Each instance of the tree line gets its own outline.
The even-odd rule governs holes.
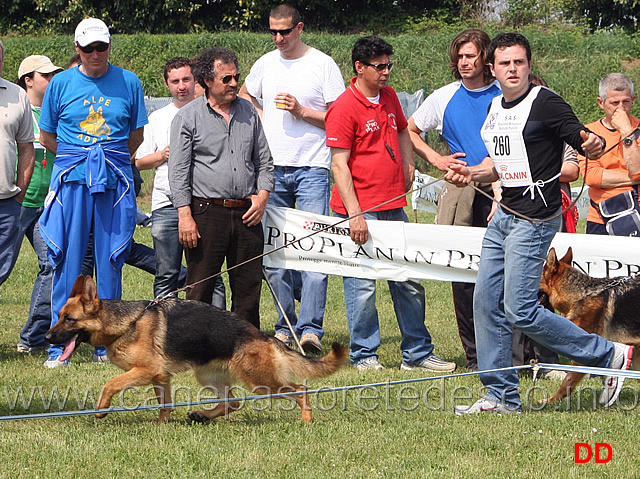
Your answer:
[[[582,25],[588,30],[619,29],[635,32],[640,18],[640,0],[361,0],[357,1],[335,0],[292,0],[287,2],[299,9],[307,26],[313,30],[334,33],[356,33],[361,31],[389,33],[400,33],[422,27],[450,25],[468,21],[494,20],[506,28],[514,28],[533,23],[565,22]],[[269,11],[282,1],[276,0],[70,0],[0,0],[0,8],[3,12],[0,22],[0,34],[71,34],[79,21],[86,16],[94,16],[105,20],[114,33],[126,34],[141,33],[192,33],[204,31],[234,30],[256,32],[265,30]]]

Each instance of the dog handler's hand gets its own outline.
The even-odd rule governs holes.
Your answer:
[[[453,184],[458,187],[464,187],[468,185],[471,181],[471,173],[468,167],[460,164],[451,164],[445,176],[445,179]]]
[[[581,137],[584,141],[581,147],[585,153],[588,158],[594,159],[599,157],[603,153],[605,146],[599,136],[593,133],[582,130],[580,133]]]
[[[201,237],[198,230],[197,225],[191,214],[190,206],[178,207],[179,221],[178,227],[179,231],[179,241],[184,247],[193,248],[197,246],[198,240]]]
[[[357,245],[362,245],[366,243],[369,238],[368,227],[366,221],[363,216],[359,216],[350,219],[349,223],[351,238]]]

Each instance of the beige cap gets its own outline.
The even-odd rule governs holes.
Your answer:
[[[110,34],[107,26],[103,21],[95,18],[86,18],[79,23],[75,31],[75,40],[79,46],[83,47],[95,42],[110,43]]]
[[[54,65],[50,59],[46,56],[40,55],[32,55],[25,58],[20,64],[18,72],[18,78],[22,78],[23,76],[33,72],[38,72],[44,74],[61,71],[64,69]]]

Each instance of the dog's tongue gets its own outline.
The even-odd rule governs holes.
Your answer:
[[[77,343],[77,339],[78,335],[75,335],[65,344],[63,354],[57,359],[60,361],[66,361],[72,354],[75,349]]]

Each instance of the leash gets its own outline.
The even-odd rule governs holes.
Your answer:
[[[253,261],[274,253],[294,244],[331,229],[354,218],[356,218],[390,203],[426,188],[441,181],[445,181],[445,178],[434,178],[433,180],[418,187],[374,206],[364,211],[340,220],[335,223],[326,226],[298,239],[287,242],[280,246],[270,251],[254,257],[190,284],[159,296],[151,300],[141,315],[152,306],[159,303],[167,298],[175,296],[179,293],[187,290],[198,284],[208,281],[241,266]],[[513,214],[533,223],[541,223],[550,221],[564,214],[572,208],[583,195],[586,184],[586,177],[588,169],[588,162],[589,158],[585,154],[585,171],[581,188],[576,198],[572,200],[568,207],[553,215],[542,219],[532,218],[517,211],[503,204],[498,200],[481,189],[472,184],[467,185],[488,198],[499,206]],[[600,156],[607,154],[625,140],[622,137],[619,141],[604,151]],[[627,137],[635,135],[640,129],[639,124]]]
[[[563,215],[572,208],[574,207],[583,194],[586,184],[586,179],[588,168],[588,163],[589,159],[585,154],[585,171],[583,176],[583,180],[581,188],[575,199],[570,202],[569,206],[554,215],[541,219],[532,218],[504,205],[489,194],[470,183],[468,186],[470,186],[477,192],[482,194],[507,211],[528,221],[535,223],[541,223],[550,221],[558,217]],[[632,132],[604,151],[598,156],[601,157],[610,152],[623,142],[625,138],[633,136],[640,130],[640,125],[632,130]]]
[[[278,247],[220,271],[214,274],[157,297],[150,301],[148,307],[158,303],[181,292],[185,291],[194,286],[215,278],[234,269],[271,254],[323,232],[330,230],[341,224],[370,212],[388,204],[403,198],[441,181],[445,178],[434,178],[433,180],[407,192],[392,198],[358,213],[340,220],[332,224],[325,226],[302,237],[285,243]]]
[[[386,387],[404,384],[418,383],[427,381],[440,380],[476,375],[487,373],[533,369],[536,374],[536,370],[543,369],[553,369],[568,372],[577,372],[602,376],[612,376],[626,378],[640,379],[640,371],[628,370],[613,370],[609,368],[602,368],[574,365],[543,363],[525,365],[439,376],[435,376],[346,386],[339,386],[331,388],[321,388],[312,390],[239,397],[214,399],[163,404],[151,404],[86,410],[66,411],[7,416],[0,416],[0,422],[10,421],[91,415],[98,413],[112,413],[151,410],[216,404],[234,402],[243,402],[267,399],[277,399],[295,396],[355,390],[369,388]]]

